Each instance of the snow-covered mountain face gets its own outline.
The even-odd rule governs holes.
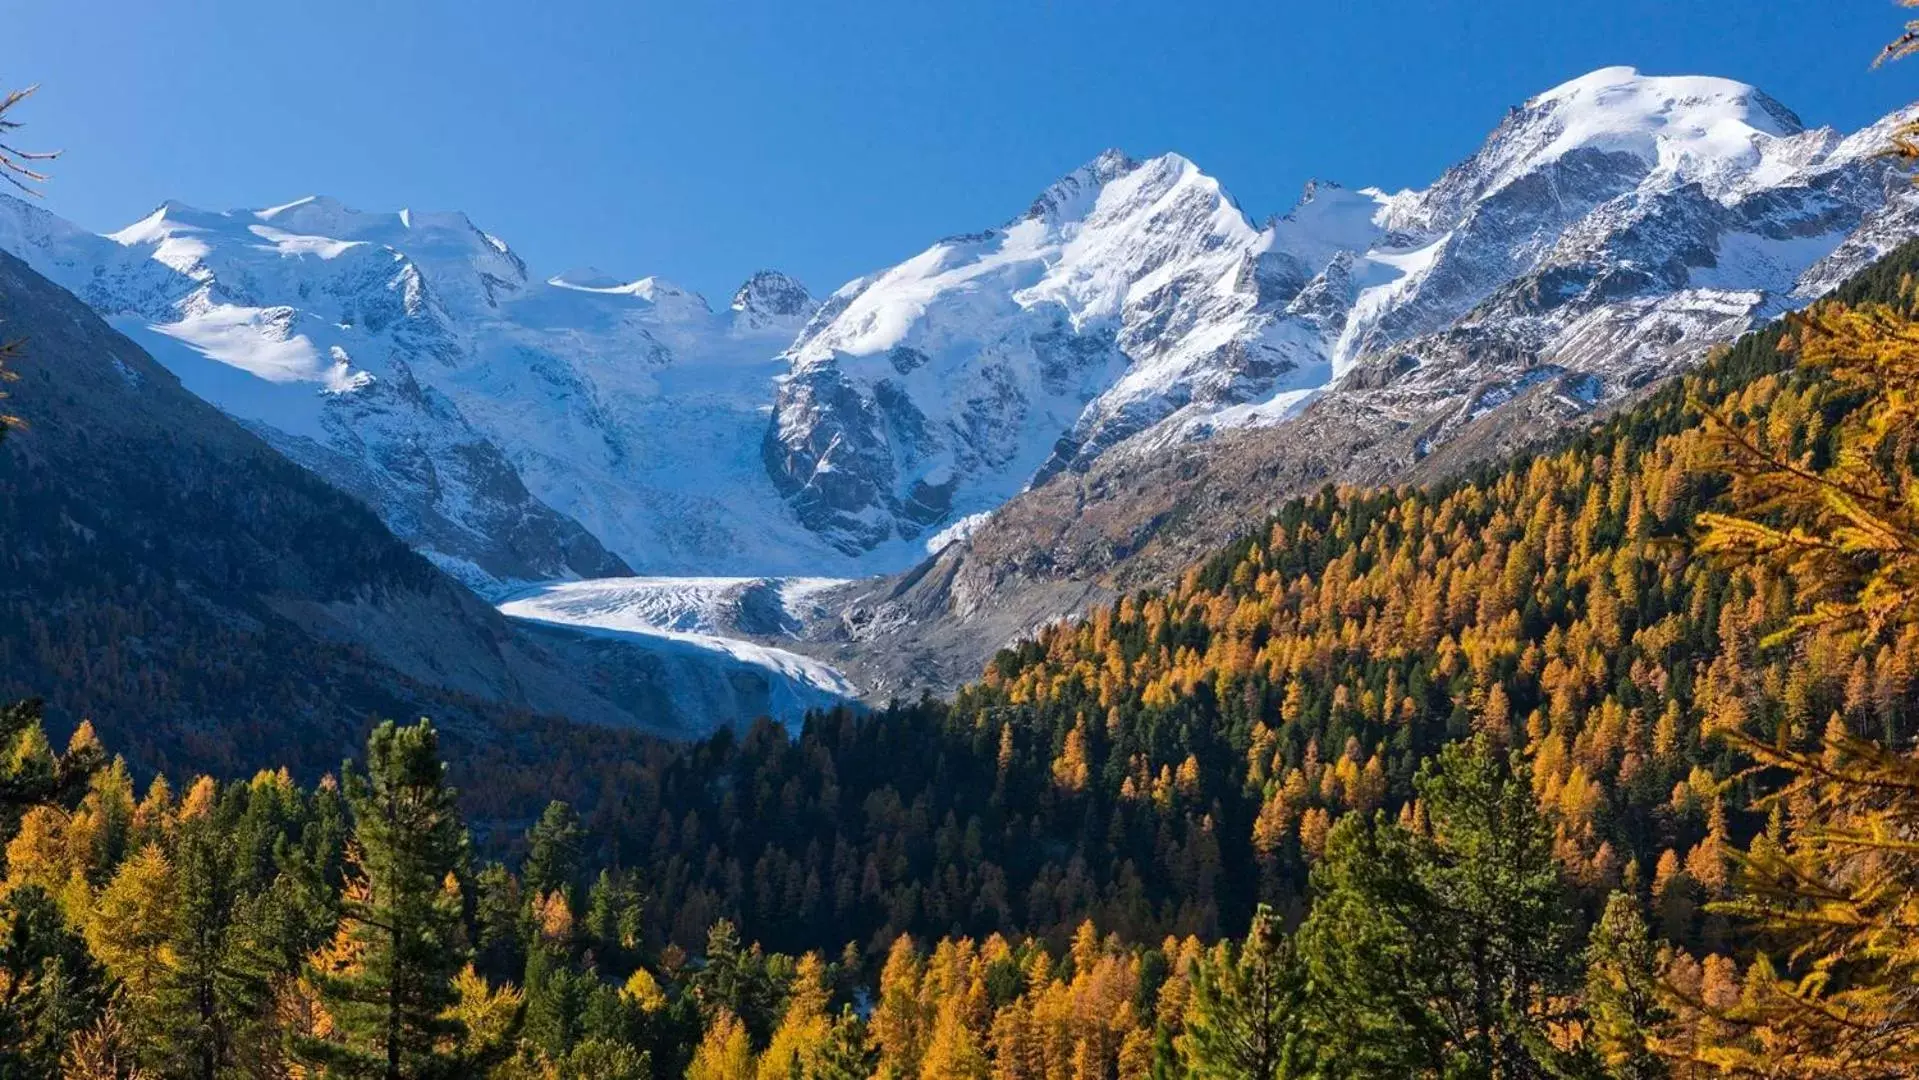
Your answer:
[[[1753,87],[1717,78],[1648,76],[1611,67],[1570,82],[1514,108],[1478,152],[1425,189],[1394,194],[1314,183],[1291,213],[1255,228],[1216,181],[1176,154],[1138,163],[1111,151],[1047,190],[1025,216],[991,232],[945,240],[897,267],[851,283],[828,300],[794,346],[766,443],[767,466],[806,524],[854,552],[998,505],[1028,485],[1111,452],[1147,454],[1227,428],[1282,423],[1324,393],[1367,394],[1382,409],[1467,395],[1465,415],[1493,407],[1533,380],[1574,372],[1589,404],[1670,372],[1761,319],[1809,299],[1906,236],[1919,207],[1906,180],[1878,154],[1897,115],[1851,137],[1805,128],[1792,113]]]
[[[1026,214],[1000,229],[942,241],[904,264],[846,286],[830,298],[794,345],[765,447],[768,469],[806,523],[849,551],[866,549],[999,504],[1036,478],[1086,460],[1186,406],[1219,407],[1323,384],[1329,376],[1315,331],[1317,311],[1287,312],[1316,269],[1251,225],[1216,181],[1176,154],[1138,163],[1113,150],[1045,190]],[[1337,193],[1314,201],[1286,226],[1308,258],[1327,261],[1339,247],[1371,236],[1370,212]]]
[[[1393,196],[1380,220],[1393,240],[1366,254],[1369,262],[1388,265],[1359,287],[1331,356],[1341,392],[1396,422],[1441,405],[1459,410],[1427,435],[1427,447],[1530,386],[1557,377],[1568,394],[1594,406],[1671,372],[1760,321],[1808,301],[1912,234],[1919,206],[1910,181],[1882,156],[1892,129],[1915,110],[1905,110],[1847,138],[1827,128],[1808,130],[1783,106],[1752,87],[1722,79],[1644,77],[1625,67],[1592,73],[1533,99],[1508,115],[1479,152],[1424,191]]]
[[[0,200],[0,242],[133,334],[198,394],[245,422],[285,453],[371,504],[397,533],[475,587],[494,592],[518,583],[653,570],[684,573],[719,564],[753,573],[789,572],[832,562],[838,554],[798,524],[764,477],[758,447],[782,352],[816,306],[798,282],[770,270],[752,276],[725,311],[713,312],[701,298],[654,277],[626,282],[586,269],[536,281],[507,246],[457,214],[362,213],[321,198],[255,212],[209,213],[171,203],[119,233],[97,237],[16,200]]]
[[[1394,193],[1313,183],[1291,212],[1256,226],[1215,180],[1176,154],[1140,161],[1110,151],[1051,186],[1005,226],[941,241],[904,263],[847,284],[821,304],[783,273],[754,273],[722,309],[657,277],[629,280],[588,269],[535,277],[507,246],[458,214],[360,213],[319,197],[264,210],[210,213],[171,203],[121,232],[98,237],[15,200],[0,198],[0,245],[73,291],[148,348],[189,387],[378,512],[396,533],[473,586],[498,597],[533,582],[625,575],[848,576],[904,569],[925,550],[995,526],[986,514],[1059,473],[1155,455],[1236,429],[1292,423],[1314,403],[1338,404],[1384,428],[1421,427],[1425,448],[1546,379],[1586,409],[1673,371],[1758,320],[1816,295],[1919,228],[1919,195],[1878,152],[1901,113],[1851,137],[1810,129],[1757,89],[1721,79],[1648,77],[1616,67],[1579,78],[1514,108],[1479,150],[1423,190]]]

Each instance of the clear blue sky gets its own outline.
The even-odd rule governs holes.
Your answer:
[[[780,0],[583,2],[368,0],[1,0],[0,82],[41,84],[22,143],[65,147],[46,205],[90,229],[119,228],[170,196],[205,208],[260,207],[318,191],[365,209],[462,209],[546,274],[584,263],[623,275],[661,274],[721,301],[734,284],[762,265],[789,270],[822,295],[854,275],[895,262],[943,235],[994,225],[1020,211],[1045,184],[1111,145],[1140,156],[1176,149],[1219,178],[1255,218],[1286,210],[1309,177],[1393,188],[1424,183],[1475,146],[1510,104],[1595,67],[1629,63],[1649,73],[1715,73],[1760,85],[1811,122],[1853,128],[1919,96],[1919,60],[1871,73],[1867,63],[1907,13],[1887,0],[1334,0],[1209,3]]]

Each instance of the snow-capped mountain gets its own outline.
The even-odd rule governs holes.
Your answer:
[[[1332,357],[1342,392],[1400,422],[1442,403],[1459,407],[1428,435],[1428,445],[1539,381],[1561,378],[1573,396],[1594,405],[1658,378],[1763,319],[1811,299],[1908,236],[1918,204],[1910,182],[1881,153],[1908,109],[1847,138],[1827,128],[1807,130],[1789,110],[1752,87],[1722,79],[1645,77],[1626,67],[1600,70],[1533,99],[1506,117],[1481,150],[1426,190],[1392,197],[1380,219],[1397,242],[1368,256],[1402,253],[1392,275],[1358,290]]]
[[[1007,536],[1003,503],[1105,463],[1198,453],[1225,432],[1290,425],[1333,408],[1367,431],[1417,430],[1420,455],[1541,383],[1586,410],[1678,368],[1756,321],[1814,296],[1914,231],[1919,195],[1878,151],[1904,112],[1851,136],[1805,127],[1786,108],[1744,83],[1604,68],[1516,106],[1476,153],[1421,190],[1395,193],[1315,182],[1289,212],[1255,225],[1215,179],[1175,153],[1141,161],[1110,151],[1046,188],[1024,213],[996,229],[945,239],[901,264],[848,283],[821,304],[779,272],[754,273],[721,310],[667,281],[578,269],[543,278],[461,214],[363,213],[319,197],[259,211],[203,212],[171,202],[121,232],[97,237],[16,200],[0,199],[0,241],[146,345],[192,389],[322,476],[371,504],[396,533],[467,582],[498,597],[529,583],[627,574],[837,578],[904,569],[930,544],[1015,552],[1047,541]],[[1071,514],[1096,519],[1124,487],[1075,495]]]
[[[1112,150],[1046,189],[1023,216],[996,230],[946,239],[905,263],[840,289],[795,342],[766,444],[767,467],[807,523],[850,551],[869,548],[996,505],[1038,477],[1088,459],[1192,402],[1223,405],[1324,384],[1330,372],[1294,322],[1279,317],[1310,276],[1298,258],[1274,250],[1273,235],[1254,228],[1217,182],[1178,154],[1139,163]],[[1329,253],[1368,217],[1349,213],[1346,199],[1328,199],[1291,224],[1313,256]]]
[[[1530,444],[1683,368],[1755,324],[1814,298],[1919,232],[1919,191],[1899,164],[1882,156],[1894,129],[1919,114],[1909,106],[1850,136],[1805,125],[1753,87],[1722,79],[1648,77],[1622,67],[1587,74],[1514,108],[1477,152],[1424,189],[1394,194],[1311,185],[1296,209],[1241,242],[1236,290],[1257,297],[1224,339],[1272,345],[1292,365],[1265,388],[1232,380],[1234,350],[1203,354],[1134,409],[1163,417],[1092,456],[1077,452],[1070,466],[939,537],[946,546],[910,572],[841,593],[839,618],[810,627],[818,648],[876,694],[952,687],[1015,637],[1123,590],[1166,580],[1301,492],[1335,479],[1367,484],[1431,478],[1472,460]],[[1151,310],[1164,267],[1145,286],[1124,288],[1124,303]],[[933,318],[972,299],[935,293],[917,303]],[[1112,409],[1093,397],[1075,431],[1093,430]]]
[[[1116,450],[1144,455],[1232,427],[1281,424],[1317,395],[1399,387],[1392,396],[1431,400],[1473,392],[1466,414],[1492,407],[1528,381],[1576,370],[1594,376],[1578,392],[1595,401],[1664,374],[1762,318],[1810,298],[1902,237],[1916,205],[1905,179],[1877,154],[1895,117],[1849,138],[1806,127],[1787,109],[1752,87],[1720,78],[1643,76],[1630,68],[1605,68],[1515,107],[1478,152],[1423,190],[1392,193],[1314,183],[1291,212],[1256,228],[1216,181],[1176,154],[1138,163],[1111,151],[1049,188],[1020,219],[987,232],[944,240],[899,266],[849,284],[829,299],[795,344],[766,444],[767,466],[804,521],[848,551],[867,548],[996,506],[1024,488]]]
[[[150,349],[197,393],[256,429],[280,450],[373,505],[397,533],[471,584],[491,591],[517,583],[648,570],[687,573],[718,561],[757,574],[806,569],[837,554],[800,526],[764,477],[758,447],[782,352],[815,307],[802,286],[776,271],[753,275],[723,312],[661,278],[627,281],[583,269],[537,281],[508,247],[458,214],[362,213],[322,197],[263,210],[209,213],[171,202],[121,232],[96,237],[15,199],[0,200],[0,244],[75,292]]]

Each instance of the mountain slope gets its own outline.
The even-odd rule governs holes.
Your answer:
[[[484,744],[515,714],[561,714],[576,722],[688,735],[771,712],[796,717],[793,682],[713,650],[593,641],[580,634],[520,629],[394,537],[366,507],[287,459],[183,387],[173,375],[66,292],[0,253],[0,328],[23,343],[7,405],[29,425],[0,444],[0,698],[46,693],[57,721],[91,718],[142,766],[175,764],[230,772],[272,759],[316,769],[332,766],[357,743],[367,716],[432,713],[464,736]]]
[[[777,947],[810,950],[851,935],[872,953],[896,935],[1037,933],[1065,943],[1082,922],[1143,942],[1244,925],[1258,902],[1303,914],[1330,824],[1345,815],[1412,814],[1413,778],[1440,746],[1479,735],[1523,755],[1566,882],[1598,906],[1613,888],[1652,889],[1660,932],[1687,949],[1725,939],[1725,923],[1703,907],[1737,881],[1727,850],[1765,828],[1764,781],[1716,732],[1737,723],[1756,736],[1814,740],[1825,725],[1903,742],[1919,722],[1919,633],[1815,640],[1804,648],[1760,648],[1807,601],[1790,575],[1701,557],[1689,541],[1701,512],[1729,509],[1728,455],[1709,435],[1696,403],[1747,417],[1770,451],[1790,446],[1829,461],[1843,452],[1837,421],[1861,406],[1856,389],[1781,352],[1777,325],[1746,335],[1723,355],[1555,447],[1428,486],[1337,486],[1288,500],[1256,529],[1184,567],[1176,582],[1047,626],[997,655],[949,701],[905,701],[859,719],[820,717],[795,741],[774,736],[686,748],[656,784],[677,797],[600,823],[627,842],[621,858],[661,886],[659,931],[695,948],[712,918],[729,917]],[[1854,276],[1839,296],[1911,307],[1903,281],[1919,269],[1919,241]],[[717,832],[729,838],[728,856],[691,875]],[[689,837],[657,825],[691,816],[704,828]]]
[[[1337,250],[1289,307],[1313,306],[1323,317],[1312,355],[1336,377],[1304,401],[1292,390],[1237,406],[1183,407],[1158,424],[1016,496],[913,572],[842,593],[842,617],[812,628],[822,651],[883,692],[955,685],[1002,643],[1086,604],[1168,576],[1256,523],[1290,496],[1333,479],[1374,482],[1445,475],[1463,464],[1533,443],[1564,425],[1619,406],[1761,320],[1815,297],[1919,229],[1919,193],[1879,151],[1907,109],[1849,137],[1803,127],[1788,111],[1754,89],[1724,80],[1644,77],[1629,69],[1604,69],[1540,96],[1509,114],[1480,151],[1425,190],[1375,198],[1375,237],[1364,251]],[[1283,219],[1269,228],[1274,251],[1302,250]]]
[[[537,581],[699,568],[715,557],[752,573],[801,570],[837,554],[794,521],[765,479],[757,447],[781,352],[814,307],[802,286],[775,271],[754,275],[722,312],[662,279],[620,280],[587,268],[536,281],[507,246],[458,214],[364,213],[318,197],[263,210],[210,213],[172,202],[112,236],[95,236],[18,200],[0,198],[0,244],[81,297],[151,351],[193,391],[245,423],[277,448],[372,506],[396,533],[465,582],[490,593]]]

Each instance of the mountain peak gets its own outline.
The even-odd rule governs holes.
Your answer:
[[[1753,85],[1722,77],[1689,75],[1665,76],[1646,75],[1630,65],[1604,67],[1563,83],[1533,98],[1527,105],[1578,114],[1577,119],[1590,122],[1595,113],[1609,116],[1606,127],[1617,130],[1628,125],[1656,129],[1678,129],[1736,122],[1768,135],[1782,138],[1804,131],[1804,124],[1793,112]]]
[[[816,304],[805,287],[791,276],[776,270],[762,269],[750,276],[734,293],[730,305],[732,310],[753,316],[781,318],[807,314]]]
[[[1055,215],[1111,181],[1133,170],[1139,163],[1117,148],[1108,148],[1091,160],[1048,186],[1033,202],[1024,216],[1029,220]]]
[[[1633,186],[1650,177],[1666,188],[1695,183],[1716,199],[1744,189],[1749,179],[1806,128],[1795,114],[1758,89],[1735,80],[1706,76],[1650,76],[1624,65],[1598,69],[1534,96],[1505,116],[1476,154],[1447,171],[1440,181],[1406,206],[1406,225],[1444,229],[1470,205],[1575,155],[1597,161],[1602,154],[1616,183]]]

